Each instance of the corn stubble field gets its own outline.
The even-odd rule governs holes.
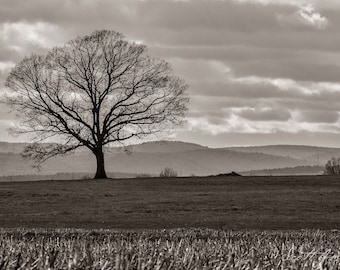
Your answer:
[[[0,183],[0,256],[0,270],[17,269],[190,269],[340,269],[340,234],[338,230],[340,226],[340,181],[335,177],[247,177],[235,178],[231,177],[195,178],[107,180],[103,181],[57,181]]]
[[[3,229],[0,233],[0,269],[340,269],[340,234],[335,231],[315,231],[311,230],[286,232],[282,231],[229,231],[202,229],[129,231],[104,231],[68,230],[64,229],[54,230],[7,230]]]

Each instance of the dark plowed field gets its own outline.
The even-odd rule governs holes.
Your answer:
[[[0,227],[62,227],[85,228],[123,228],[134,229],[151,228],[202,227],[230,229],[300,229],[305,228],[340,229],[340,178],[320,176],[300,176],[298,177],[222,177],[161,179],[157,178],[142,179],[57,181],[22,182],[0,183]]]

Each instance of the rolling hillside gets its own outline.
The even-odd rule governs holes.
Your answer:
[[[332,148],[311,146],[293,145],[270,145],[268,146],[261,146],[239,147],[232,147],[227,149],[229,149],[245,153],[261,153],[273,155],[277,156],[288,157],[306,161],[310,163],[310,165],[315,165],[319,162],[320,165],[324,165],[331,157],[340,157],[340,148]]]
[[[239,171],[270,168],[285,167],[304,165],[304,162],[295,159],[259,153],[244,153],[223,149],[208,149],[201,149],[186,151],[167,153],[163,152],[161,153],[133,152],[129,155],[124,154],[108,155],[106,163],[108,170],[117,171],[122,171],[132,173],[158,173],[166,166],[176,169],[182,175],[208,175],[224,173],[232,171]]]
[[[162,141],[158,142],[150,142],[131,146],[127,148],[120,147],[106,149],[106,169],[108,173],[120,173],[132,175],[143,174],[158,175],[163,168],[170,167],[176,170],[182,176],[196,175],[201,176],[227,173],[232,171],[241,172],[257,171],[257,174],[267,174],[268,170],[279,169],[282,174],[293,172],[299,173],[314,174],[316,169],[311,166],[319,165],[323,166],[327,160],[334,156],[340,156],[340,149],[306,146],[279,145],[254,147],[237,147],[216,149],[190,143]],[[26,144],[0,143],[0,176],[36,174],[41,175],[48,175],[60,173],[72,174],[81,173],[91,176],[95,170],[95,157],[85,149],[69,155],[52,159],[46,162],[42,167],[40,171],[32,168],[32,161],[23,159],[20,153]],[[294,170],[285,168],[292,168],[301,166],[304,170]]]

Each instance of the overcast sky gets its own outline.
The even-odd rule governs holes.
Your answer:
[[[10,69],[25,56],[33,52],[44,53],[52,47],[63,43],[80,35],[89,34],[95,30],[106,29],[121,32],[130,40],[141,42],[148,46],[150,55],[162,58],[171,63],[177,75],[186,80],[189,85],[190,104],[186,125],[171,133],[171,139],[188,141],[210,146],[285,144],[308,144],[340,147],[340,34],[340,0],[332,0],[147,0],[0,0],[0,88],[4,88],[3,83]],[[19,140],[8,134],[7,129],[15,121],[4,104],[0,105],[0,140],[5,141]]]

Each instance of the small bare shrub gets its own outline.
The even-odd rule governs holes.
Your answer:
[[[167,167],[163,169],[160,174],[160,177],[176,177],[178,176],[178,172],[173,169],[169,167]]]
[[[340,158],[337,158],[333,157],[329,160],[328,160],[325,166],[325,169],[324,174],[327,175],[340,175]]]

